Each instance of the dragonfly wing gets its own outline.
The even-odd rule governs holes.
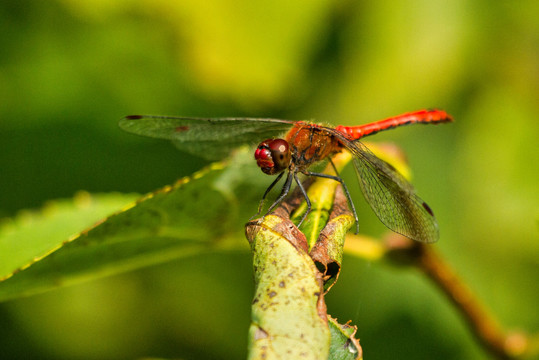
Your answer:
[[[393,231],[415,240],[426,243],[432,243],[437,241],[439,237],[439,231],[436,219],[431,209],[416,193],[412,185],[391,165],[375,156],[365,145],[358,141],[351,141],[337,131],[332,131],[353,155],[353,162],[362,192],[367,201],[381,222]]]
[[[139,135],[171,140],[179,149],[210,159],[217,159],[227,156],[232,149],[245,144],[256,144],[264,139],[278,136],[288,130],[296,122],[286,120],[255,118],[199,118],[135,115],[126,117],[119,122],[119,126],[125,131]]]

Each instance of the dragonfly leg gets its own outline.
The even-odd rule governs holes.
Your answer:
[[[259,216],[262,210],[266,197],[273,188],[280,180],[283,177],[284,173],[285,172],[281,172],[277,177],[269,186],[266,190],[259,204],[258,210],[256,214],[249,219],[251,220],[254,218]]]
[[[293,175],[292,171],[289,171],[284,185],[283,186],[281,193],[279,196],[269,208],[266,213],[266,215],[270,213],[276,207],[277,207],[288,194],[291,187],[293,176]],[[274,180],[274,183],[270,186],[273,186],[275,182]]]
[[[356,234],[360,233],[359,232],[359,224],[358,217],[354,204],[352,200],[348,189],[346,185],[343,180],[339,176],[335,176],[321,173],[308,172],[304,172],[305,175],[331,179],[339,182],[342,186],[349,204],[352,210],[356,224]],[[337,172],[335,168],[336,174]]]
[[[340,178],[338,171],[331,158],[332,157],[328,157],[328,159],[335,172],[336,176]]]
[[[301,183],[298,178],[297,173],[294,173],[294,178],[304,197],[307,205],[307,208],[300,221],[297,226],[298,228],[300,227],[302,223],[310,212],[312,207],[311,206],[311,202],[309,198],[305,189]]]

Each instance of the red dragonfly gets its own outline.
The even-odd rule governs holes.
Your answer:
[[[356,229],[359,228],[357,214],[346,185],[338,175],[334,176],[309,171],[309,167],[315,163],[325,159],[331,160],[331,156],[346,148],[353,156],[353,162],[364,197],[382,223],[390,229],[407,237],[421,242],[430,243],[437,241],[439,236],[438,226],[432,210],[422,199],[417,196],[412,185],[397,172],[394,167],[374,155],[359,139],[378,132],[413,123],[432,124],[448,122],[453,120],[445,111],[433,109],[412,112],[363,125],[330,127],[309,122],[261,118],[201,118],[135,115],[127,116],[118,123],[123,130],[140,135],[171,140],[178,148],[210,159],[226,156],[229,150],[244,144],[256,143],[265,138],[258,146],[255,152],[257,164],[265,174],[278,176],[265,192],[259,207],[259,215],[265,198],[270,191],[286,173],[286,179],[280,195],[269,208],[268,214],[286,197],[294,180],[306,198],[307,210],[300,222],[301,224],[311,209],[310,201],[298,177],[298,173],[332,179],[342,184],[356,221]],[[277,138],[284,133],[284,138]]]

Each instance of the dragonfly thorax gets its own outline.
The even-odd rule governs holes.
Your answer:
[[[258,165],[265,174],[272,175],[277,174],[287,169],[291,162],[291,153],[289,145],[287,141],[282,139],[267,139],[260,143],[255,151],[254,157]]]

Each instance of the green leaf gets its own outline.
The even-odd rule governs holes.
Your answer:
[[[330,353],[328,359],[329,360],[358,360],[362,359],[362,349],[358,340],[354,337],[357,331],[357,327],[346,324],[343,325],[338,323],[336,318],[335,319],[328,315],[328,320],[331,337]]]
[[[247,236],[252,247],[256,289],[252,309],[252,321],[249,333],[249,359],[324,359],[328,356],[330,336],[327,325],[321,278],[320,274],[307,252],[305,237],[289,221],[273,215],[268,215],[260,225],[256,224],[247,226]]]
[[[324,291],[327,293],[336,282],[339,276],[342,264],[343,250],[346,236],[348,231],[355,221],[353,216],[349,210],[343,205],[347,200],[339,187],[336,195],[337,203],[336,209],[331,212],[329,221],[319,235],[318,240],[310,253],[311,258],[315,261],[316,266],[323,275],[324,283]]]
[[[56,202],[37,215],[19,217],[0,229],[0,280],[0,301],[37,293],[86,280],[160,263],[198,252],[244,244],[244,237],[241,225],[254,211],[268,178],[252,165],[252,157],[245,152],[238,152],[230,162],[215,163],[205,169],[127,205],[135,196],[118,194],[88,197],[89,206],[80,206],[81,199]],[[80,229],[97,222],[98,224],[80,233]],[[123,208],[120,212],[103,219],[105,215]]]
[[[134,201],[140,195],[132,194],[107,194],[91,195],[86,192],[79,192],[73,199],[49,201],[40,211],[22,211],[14,219],[5,219],[0,227],[0,280],[10,277],[16,269],[20,270],[26,268],[32,263],[39,261],[50,253],[61,247],[62,243],[74,238],[81,229],[87,228],[104,217],[120,209],[130,202]]]

